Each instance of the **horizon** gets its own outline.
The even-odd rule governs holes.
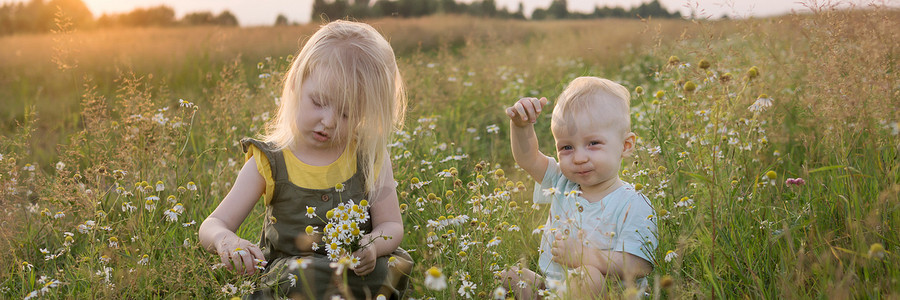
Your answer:
[[[227,10],[236,16],[240,26],[247,27],[272,25],[279,14],[284,15],[292,23],[308,24],[311,20],[312,8],[312,0],[259,0],[255,1],[235,0],[193,0],[189,1],[169,0],[82,0],[96,19],[103,15],[126,13],[138,8],[146,8],[164,5],[172,8],[179,19],[188,13],[209,11],[215,15]],[[733,19],[741,19],[753,17],[765,17],[810,12],[809,6],[824,5],[815,0],[799,1],[765,0],[658,0],[665,9],[671,12],[678,12],[685,17],[693,16],[698,19],[718,19],[724,16]],[[569,12],[591,13],[595,7],[620,7],[628,9],[653,0],[567,0]],[[546,9],[553,0],[494,0],[497,8],[513,12],[517,11],[521,2],[527,18],[537,8]],[[840,0],[839,8],[864,7],[874,4],[892,7],[900,7],[900,0]],[[0,0],[1,3],[29,2],[26,0]],[[471,3],[475,0],[458,0],[458,2]]]

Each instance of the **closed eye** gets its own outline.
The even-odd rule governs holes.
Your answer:
[[[559,147],[560,152],[561,151],[568,150],[572,150],[573,148],[573,147],[569,145],[566,145]]]

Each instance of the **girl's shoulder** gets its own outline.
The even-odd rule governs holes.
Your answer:
[[[274,144],[270,142],[266,142],[259,140],[251,138],[243,138],[240,140],[240,144],[244,153],[250,152],[250,146],[254,146],[264,153],[269,153],[273,152],[276,148]]]

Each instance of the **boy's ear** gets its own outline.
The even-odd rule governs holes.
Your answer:
[[[630,157],[633,151],[634,151],[636,140],[636,135],[632,132],[628,132],[625,136],[623,144],[623,150],[622,157]]]

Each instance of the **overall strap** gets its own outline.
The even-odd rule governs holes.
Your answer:
[[[263,142],[255,139],[247,138],[243,138],[240,142],[244,153],[248,152],[251,144],[255,146],[265,155],[269,162],[272,173],[273,182],[285,181],[289,181],[287,170],[283,153],[282,151],[273,151],[274,145],[270,143]]]

